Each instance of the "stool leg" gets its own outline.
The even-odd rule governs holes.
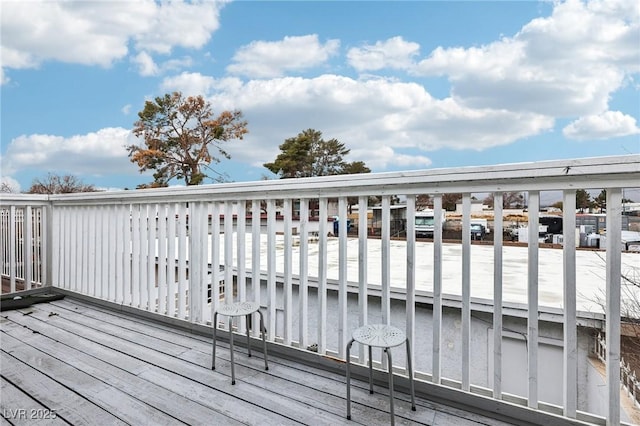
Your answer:
[[[389,373],[389,385],[390,405],[391,426],[395,425],[394,404],[394,393],[392,364],[392,360],[391,353],[388,347],[383,350],[387,353]]]
[[[262,312],[259,309],[258,312],[260,319],[260,325],[261,335],[263,343],[263,350],[265,366],[265,370],[268,370],[267,355],[267,347],[266,343],[265,332],[264,321]]]
[[[245,318],[246,328],[247,343],[248,351],[248,357],[251,357],[251,348],[250,335],[249,330],[248,321],[251,315],[252,314],[247,314]]]
[[[213,335],[212,364],[212,370],[215,370],[216,347],[217,327],[217,318],[218,314],[219,313],[215,312],[213,318]]]
[[[232,385],[235,385],[235,376],[234,359],[233,340],[232,319],[233,319],[230,315],[228,322],[229,326],[230,342],[230,355],[231,363],[232,381]]]
[[[414,391],[414,379],[413,372],[411,355],[410,342],[408,338],[406,339],[407,357],[407,362],[410,384],[411,399],[412,407],[412,411],[416,411]]]
[[[374,393],[373,386],[373,376],[372,355],[372,346],[368,346],[369,367],[369,384],[370,390],[369,388],[369,393],[372,394]]]
[[[348,344],[346,350],[346,370],[347,392],[347,419],[351,421],[351,402],[350,379],[350,351],[354,340],[352,339]]]

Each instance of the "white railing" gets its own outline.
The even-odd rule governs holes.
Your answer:
[[[636,407],[640,408],[640,380],[637,376],[635,370],[633,370],[630,364],[621,357],[620,360],[620,377],[622,386],[631,400]],[[604,363],[606,362],[606,338],[600,333],[598,333],[595,340],[594,353],[599,360]]]
[[[48,250],[46,238],[48,234],[47,227],[47,209],[48,203],[45,197],[19,197],[7,204],[3,202],[0,206],[0,274],[2,278],[2,293],[6,289],[10,292],[26,290],[43,286],[48,267],[46,254]]]
[[[224,296],[256,300],[265,308],[268,340],[297,348],[317,347],[317,354],[343,358],[351,329],[374,320],[402,327],[412,340],[432,340],[430,352],[413,353],[417,379],[495,398],[515,400],[503,392],[503,380],[509,372],[503,370],[503,315],[506,304],[519,303],[526,319],[527,391],[519,400],[532,409],[547,410],[539,391],[541,290],[539,265],[538,220],[541,194],[559,190],[564,204],[564,242],[575,240],[575,189],[607,189],[607,228],[603,288],[606,293],[607,378],[608,400],[605,424],[620,424],[619,366],[620,346],[621,219],[623,191],[640,181],[640,155],[492,166],[241,183],[134,191],[55,195],[46,198],[0,194],[2,217],[2,274],[7,276],[13,292],[21,269],[29,289],[34,281],[120,304],[199,324],[210,324],[213,310]],[[521,190],[527,194],[529,235],[525,262],[514,277],[505,273],[508,264],[502,240],[502,221],[496,220],[492,231],[493,247],[482,253],[491,261],[491,284],[485,304],[490,306],[493,335],[491,357],[492,375],[486,383],[475,383],[472,352],[472,307],[479,282],[470,269],[478,257],[470,240],[471,202],[473,195],[493,194],[496,218],[502,217],[502,193]],[[575,244],[564,244],[554,287],[562,287],[563,405],[553,409],[569,419],[600,419],[578,408],[578,298]],[[462,193],[462,240],[453,265],[446,260],[442,224],[436,220],[433,243],[417,242],[414,234],[415,196],[430,193],[434,202],[435,217],[441,216],[443,194]],[[459,307],[459,359],[453,378],[444,364],[445,319],[443,314],[449,297]],[[358,215],[358,236],[347,235],[348,206],[357,200],[360,213],[367,210],[371,196],[380,200],[382,215],[380,238],[369,239],[366,214]],[[407,240],[397,243],[391,234],[391,201],[397,197],[406,201]],[[418,325],[417,297],[428,297],[433,307],[429,332]],[[328,211],[336,202],[339,236],[328,237],[333,230]],[[405,300],[402,316],[392,315],[392,301]],[[513,283],[523,288],[523,300],[511,300]],[[452,296],[449,277],[454,271],[460,276]],[[406,374],[403,357],[397,356],[397,372]],[[308,220],[310,201],[320,216]],[[318,233],[317,242],[310,243],[304,235]],[[373,308],[367,301],[373,295],[381,302]],[[366,354],[361,350],[357,361],[364,363]],[[303,237],[292,239],[293,228]],[[300,217],[291,215],[299,204]],[[354,306],[348,294],[358,299]],[[422,248],[430,247],[426,257]],[[20,210],[27,219],[21,222]],[[31,224],[22,228],[17,223]]]

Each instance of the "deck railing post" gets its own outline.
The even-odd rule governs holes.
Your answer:
[[[318,314],[317,321],[318,327],[317,331],[318,335],[318,354],[325,354],[327,347],[327,329],[326,325],[327,311],[327,266],[328,262],[326,254],[328,233],[327,227],[328,215],[328,199],[322,196],[319,200],[319,216],[318,267],[318,297]]]
[[[607,189],[606,198],[607,211],[606,224],[607,233],[606,246],[606,358],[606,374],[608,397],[607,425],[618,425],[620,421],[620,359],[621,303],[621,215],[622,193],[620,188]]]
[[[470,384],[471,342],[471,230],[470,226],[471,218],[471,193],[465,193],[462,197],[462,250],[461,269],[462,281],[461,285],[462,289],[461,312],[461,382],[462,390],[466,391],[470,391]]]
[[[16,273],[17,255],[17,251],[18,243],[17,245],[16,222],[16,207],[13,205],[11,205],[9,211],[9,278],[10,292],[16,292]]]
[[[350,338],[350,332],[348,328],[348,315],[347,304],[348,300],[347,273],[347,245],[348,241],[347,212],[347,199],[341,196],[338,200],[338,215],[339,219],[338,226],[339,227],[338,234],[339,246],[338,267],[339,271],[338,276],[339,285],[338,296],[338,353],[341,358],[345,358],[345,351],[347,343]]]
[[[275,199],[268,199],[267,204],[267,265],[265,265],[267,270],[267,296],[266,305],[268,306],[267,315],[267,339],[273,341],[277,335],[276,326],[276,309],[277,301],[276,297],[277,293],[276,288],[276,235],[276,206]]]
[[[540,197],[539,191],[529,191],[528,218],[528,289],[527,293],[528,303],[527,333],[528,369],[528,406],[531,408],[537,408],[539,399],[538,390],[538,361],[539,323],[538,319],[539,303],[538,285],[539,275],[539,219]]]
[[[432,330],[432,382],[439,385],[441,381],[442,331],[442,319],[443,315],[442,298],[442,266],[443,260],[442,253],[443,231],[443,224],[441,220],[434,220],[443,216],[444,211],[442,207],[442,194],[435,194],[433,198],[434,210],[433,254],[433,307]]]
[[[493,331],[494,335],[493,346],[493,398],[502,399],[502,340],[503,316],[502,312],[503,306],[503,204],[503,193],[494,193],[494,283],[493,296],[494,300],[493,321]]]
[[[48,285],[55,287],[59,285],[61,272],[63,269],[62,264],[63,258],[60,252],[63,246],[63,236],[61,232],[63,225],[63,221],[58,209],[54,211],[54,206],[50,201],[42,210],[42,222],[41,255],[43,264],[42,268],[43,274],[42,281]]]
[[[564,336],[564,364],[563,387],[564,415],[575,419],[577,408],[577,387],[578,361],[576,307],[576,275],[575,240],[576,218],[575,214],[576,208],[576,190],[566,190],[563,195],[563,245],[563,274],[564,290],[563,294],[564,322],[563,332]]]
[[[309,233],[308,229],[309,207],[309,200],[305,198],[299,199],[300,205],[299,219],[300,225],[300,251],[299,264],[298,309],[299,320],[298,335],[298,340],[301,348],[306,348],[308,345],[308,317],[309,313],[308,290],[308,265],[309,255],[308,251]]]
[[[293,204],[291,198],[285,198],[283,204],[284,241],[284,254],[283,299],[284,313],[283,336],[283,343],[286,345],[291,345],[292,339],[292,334],[293,302],[292,304],[293,295],[292,252],[293,254],[292,239],[292,208]]]
[[[358,299],[358,307],[359,315],[358,326],[365,326],[368,322],[368,272],[367,268],[368,256],[368,197],[360,196],[358,200],[358,210],[359,214],[358,219],[358,280],[359,284]],[[359,345],[358,359],[360,363],[365,363],[365,351],[363,345]],[[359,213],[364,211],[364,214]]]
[[[381,216],[382,220],[381,237],[381,323],[391,325],[391,306],[390,293],[391,271],[391,250],[390,246],[391,226],[391,216],[390,212],[391,198],[388,194],[382,197],[382,212]],[[392,366],[387,366],[388,359],[382,351],[380,353],[380,360],[382,367],[392,369]]]
[[[415,228],[415,206],[416,204],[414,196],[407,196],[407,204],[406,249],[406,303],[405,307],[406,325],[406,335],[409,342],[415,342],[416,334],[416,273],[415,269],[416,265]],[[415,346],[407,343],[408,359],[414,359]],[[409,364],[407,364],[407,373],[410,374]],[[409,380],[413,380],[412,376]]]
[[[260,200],[253,199],[251,203],[251,236],[252,246],[251,250],[252,256],[251,262],[252,268],[251,267],[252,274],[251,283],[252,297],[249,299],[261,304],[261,267],[260,256],[261,250],[260,246],[261,234],[261,221],[262,223]],[[253,336],[258,336],[261,331],[258,327],[252,327]],[[258,324],[258,315],[257,313],[252,316],[252,324]],[[214,263],[212,267],[218,268]]]

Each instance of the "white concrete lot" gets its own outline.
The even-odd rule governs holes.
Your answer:
[[[586,312],[603,312],[602,305],[605,295],[606,271],[605,267],[606,251],[576,250],[577,309]],[[562,249],[539,248],[538,276],[539,288],[538,294],[540,307],[563,308],[563,253]],[[528,247],[504,246],[503,251],[503,300],[507,303],[527,304],[528,280]],[[487,245],[471,245],[471,298],[493,300],[493,269],[494,247]],[[446,243],[442,247],[443,263],[442,267],[443,295],[461,296],[462,270],[462,244]],[[433,291],[433,242],[415,242],[415,269],[416,289],[429,292]],[[392,288],[405,289],[407,256],[406,242],[393,240],[390,244],[390,275]],[[382,280],[381,240],[370,238],[367,242],[367,280],[370,285],[379,286]],[[329,237],[327,245],[327,275],[329,280],[338,280],[338,275],[339,238]],[[358,283],[358,238],[348,238],[347,255],[348,260],[347,277],[349,282]],[[640,279],[640,253],[623,252],[622,257],[622,271],[625,276]],[[318,242],[310,242],[308,252],[308,276],[318,277]],[[284,237],[278,234],[276,246],[276,273],[284,273]],[[623,278],[623,299],[640,300],[640,289],[627,284]],[[292,275],[298,275],[300,268],[300,246],[293,245],[292,250]],[[264,234],[261,238],[261,270],[266,271],[267,253],[267,242]],[[246,268],[251,269],[251,235],[247,233]],[[234,246],[234,265],[236,262],[237,250]]]

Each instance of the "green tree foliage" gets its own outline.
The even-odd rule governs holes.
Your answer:
[[[371,171],[365,164],[364,162],[360,161],[355,161],[350,163],[346,163],[343,168],[343,173],[341,174],[355,174],[370,173]]]
[[[370,169],[361,161],[347,163],[343,158],[351,152],[344,144],[335,139],[323,140],[321,132],[311,129],[307,129],[293,138],[286,139],[279,147],[281,151],[274,162],[263,164],[267,169],[283,178],[295,178],[360,173],[369,173]]]
[[[594,206],[602,211],[607,208],[606,207],[606,190],[602,189],[598,196],[593,199],[593,202]]]
[[[589,209],[592,205],[592,203],[590,195],[586,190],[582,189],[578,189],[577,191],[576,189],[576,207],[578,210],[579,208],[582,213],[585,209]]]
[[[607,209],[606,208],[606,196],[607,194],[606,189],[602,189],[600,193],[592,200],[592,206],[597,208],[602,212]],[[634,202],[630,199],[622,197],[622,203],[630,203]]]
[[[229,159],[230,155],[223,149],[222,144],[235,139],[242,139],[247,132],[247,122],[242,120],[242,113],[238,111],[224,111],[215,117],[211,105],[201,96],[185,98],[179,91],[146,102],[143,110],[138,113],[139,120],[134,123],[133,134],[143,138],[144,146],[133,144],[127,146],[130,161],[137,164],[141,171],[154,170],[154,182],[140,187],[165,187],[172,178],[183,179],[186,185],[199,185],[209,176],[203,172],[212,163],[219,163],[222,158]],[[219,174],[214,180],[219,181],[225,180],[223,175]]]
[[[83,183],[80,179],[75,176],[69,175],[57,175],[52,173],[48,173],[47,176],[41,179],[34,179],[30,188],[26,193],[35,194],[60,194],[84,192],[95,192],[99,191],[93,185]]]

